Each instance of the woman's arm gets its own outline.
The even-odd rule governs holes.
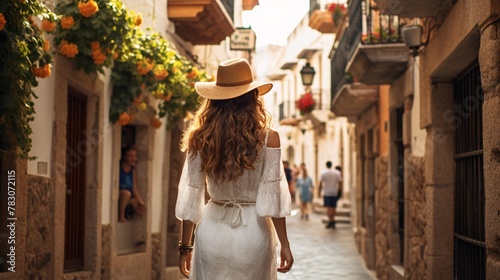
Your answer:
[[[182,223],[182,232],[181,245],[189,246],[192,245],[192,237],[194,229],[194,223],[188,220],[183,220]],[[179,252],[178,265],[181,273],[187,278],[189,278],[190,272],[190,267],[192,252]]]
[[[284,217],[282,218],[272,218],[273,223],[280,242],[281,247],[280,252],[280,257],[281,261],[279,266],[277,270],[283,273],[288,272],[292,267],[294,260],[291,252],[286,229],[286,221]]]

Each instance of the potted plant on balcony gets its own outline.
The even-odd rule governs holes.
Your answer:
[[[375,30],[370,33],[364,33],[362,36],[362,43],[367,44],[375,44],[392,42],[396,42],[400,41],[400,37],[398,32],[393,28],[386,27],[382,29],[382,32],[380,32],[380,28],[376,28]]]
[[[311,93],[310,92],[306,92],[297,100],[296,105],[299,110],[301,115],[305,115],[306,114],[311,113],[314,108],[316,104],[316,103]]]
[[[347,13],[347,9],[345,5],[341,4],[334,3],[330,3],[325,6],[326,10],[330,12],[333,20],[334,25],[337,26],[340,24],[341,20],[345,17]]]

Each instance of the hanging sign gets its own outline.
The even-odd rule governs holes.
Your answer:
[[[236,29],[233,33],[230,38],[230,50],[254,50],[255,48],[256,39],[256,35],[254,31],[250,28],[236,28]]]

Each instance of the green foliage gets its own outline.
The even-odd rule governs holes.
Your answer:
[[[30,137],[32,133],[30,123],[34,118],[35,113],[33,100],[37,97],[32,89],[38,85],[33,69],[35,67],[41,67],[51,63],[53,59],[52,55],[44,50],[44,41],[43,32],[30,22],[32,16],[36,16],[40,19],[56,20],[56,16],[40,1],[34,0],[25,1],[13,0],[5,0],[0,2],[0,12],[4,17],[6,22],[4,28],[0,32],[0,79],[0,146],[0,157],[6,152],[14,151],[15,155],[24,158],[29,158],[32,142]]]
[[[185,117],[188,111],[193,111],[198,104],[198,97],[194,89],[194,82],[207,80],[206,74],[197,70],[191,63],[177,53],[172,45],[158,33],[150,30],[143,31],[138,26],[131,28],[131,33],[126,36],[123,51],[116,60],[112,69],[113,92],[111,97],[110,120],[116,123],[121,113],[126,112],[132,115],[137,111],[133,107],[134,100],[143,96],[150,96],[158,99],[158,114],[161,119],[166,116],[169,127],[177,123],[177,121]],[[131,12],[129,22],[133,22],[134,14]],[[135,102],[140,108],[141,100]]]
[[[167,119],[170,127],[186,116],[187,112],[194,110],[198,104],[198,97],[194,89],[194,82],[207,80],[206,74],[195,67],[188,61],[177,53],[172,45],[159,34],[148,30],[146,32],[138,28],[142,19],[132,12],[127,10],[120,0],[86,0],[82,1],[64,0],[57,3],[54,14],[39,0],[2,0],[0,4],[0,28],[0,69],[0,156],[7,152],[12,152],[22,158],[33,159],[28,155],[32,147],[30,122],[34,120],[35,112],[33,99],[37,98],[32,88],[38,85],[35,73],[41,78],[50,75],[50,64],[53,60],[53,54],[48,52],[44,37],[44,33],[30,18],[37,17],[38,21],[47,23],[41,27],[54,34],[54,49],[63,55],[74,54],[70,59],[74,62],[76,69],[81,69],[89,74],[104,73],[104,69],[113,65],[111,77],[113,84],[112,100],[110,108],[110,120],[115,123],[122,113],[136,110],[145,106],[142,100],[137,101],[138,96],[152,97],[158,99],[158,117]],[[69,52],[61,52],[61,45],[73,44]],[[92,5],[91,9],[82,12],[78,5]],[[66,19],[73,18],[72,24],[68,25]],[[55,28],[52,32],[47,27],[55,24]]]
[[[177,53],[172,45],[159,34],[150,30],[143,31],[139,26],[141,21],[140,16],[129,10],[118,0],[96,1],[99,10],[87,18],[82,14],[78,7],[81,3],[77,1],[62,1],[56,7],[56,11],[60,16],[61,21],[57,23],[54,40],[56,46],[60,46],[64,42],[76,44],[78,48],[78,54],[72,58],[77,69],[82,69],[87,73],[103,72],[104,68],[112,66],[111,78],[113,85],[110,110],[110,120],[114,122],[118,121],[121,114],[125,112],[133,116],[137,110],[147,107],[144,101],[151,97],[158,99],[158,114],[160,118],[166,117],[169,125],[184,117],[188,111],[194,110],[198,103],[197,96],[193,86],[196,81],[206,80],[205,73],[199,71],[188,61]],[[103,64],[96,64],[95,55],[91,42],[98,42],[103,54],[107,54]],[[62,23],[65,17],[73,17],[74,23],[70,29],[64,29]],[[89,0],[86,4],[93,1]]]
[[[83,16],[80,12],[78,6],[81,2],[70,0],[60,1],[56,6],[55,11],[60,17],[61,20],[65,17],[72,17],[74,21],[73,27],[66,29],[62,27],[62,20],[58,22],[55,32],[54,41],[55,46],[59,47],[63,40],[78,45],[78,52],[73,59],[76,69],[82,69],[88,74],[99,72],[104,74],[104,68],[110,67],[113,61],[113,53],[120,52],[124,39],[129,32],[130,25],[127,19],[127,11],[121,1],[115,0],[97,0],[98,11],[89,17]],[[93,56],[93,51],[90,44],[94,42],[99,42],[100,52],[105,56],[105,60],[101,63],[95,63]]]

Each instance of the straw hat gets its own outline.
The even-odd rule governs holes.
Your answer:
[[[235,98],[255,89],[257,89],[260,96],[270,91],[273,86],[272,83],[264,83],[253,80],[253,74],[250,66],[247,60],[240,58],[235,59],[231,59],[220,63],[217,71],[216,82],[199,82],[195,83],[195,89],[202,97],[213,100],[222,100]]]

